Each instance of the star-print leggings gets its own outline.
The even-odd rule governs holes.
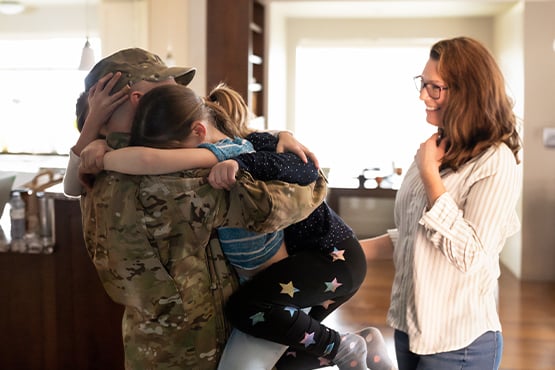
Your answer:
[[[340,343],[340,337],[338,332],[321,324],[322,320],[356,293],[365,278],[366,270],[365,256],[357,238],[350,238],[336,246],[333,253],[326,255],[320,251],[310,250],[302,250],[272,265],[242,285],[229,299],[226,310],[229,319],[236,328],[250,335],[290,346],[276,365],[277,369],[314,369],[324,365],[335,357]],[[301,308],[312,307],[308,315]]]

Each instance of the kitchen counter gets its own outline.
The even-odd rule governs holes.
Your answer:
[[[26,184],[31,182],[36,174],[31,174],[25,182],[20,184],[14,184],[12,191],[19,190],[26,205],[26,234],[24,238],[24,243],[18,244],[14,243],[11,239],[10,203],[5,205],[3,214],[0,215],[0,253],[12,252],[17,253],[49,254],[53,252],[56,240],[55,235],[55,223],[54,204],[56,199],[68,199],[63,193],[63,184],[59,183],[48,187],[42,191],[34,193],[27,190]],[[47,175],[49,179],[53,179],[60,181],[64,173],[58,172],[53,172],[48,174],[42,173],[41,176]],[[21,172],[17,176],[21,177]],[[42,184],[43,182],[34,184]]]
[[[113,302],[105,292],[85,248],[82,233],[79,200],[67,198],[58,190],[50,188],[49,193],[54,205],[55,227],[55,242],[52,254],[0,253],[0,303],[0,369],[36,370],[81,369],[103,369],[118,370],[124,368],[121,329],[123,307]],[[9,220],[9,206],[6,206],[2,220],[4,232],[9,234],[5,221],[7,215]]]

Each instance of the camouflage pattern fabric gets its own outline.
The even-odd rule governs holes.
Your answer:
[[[125,306],[122,328],[126,369],[215,369],[230,329],[223,315],[223,303],[237,286],[237,278],[221,252],[217,239],[211,238],[214,229],[221,226],[244,227],[254,231],[267,232],[282,228],[305,218],[325,199],[326,185],[323,178],[306,187],[277,181],[264,182],[256,181],[247,173],[240,173],[236,187],[231,191],[215,190],[206,182],[207,170],[195,170],[160,176],[131,176],[115,173],[106,173],[99,175],[92,190],[81,197],[84,236],[87,249],[106,291],[114,301]]]

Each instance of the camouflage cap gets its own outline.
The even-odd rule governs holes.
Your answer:
[[[138,48],[130,48],[121,50],[99,61],[88,74],[85,79],[85,90],[86,92],[100,80],[104,76],[109,73],[121,72],[122,75],[112,90],[112,93],[119,90],[127,84],[131,85],[139,81],[143,80],[155,82],[163,81],[173,76],[178,84],[187,85],[193,78],[197,69],[190,67],[168,67],[159,56],[145,50]]]

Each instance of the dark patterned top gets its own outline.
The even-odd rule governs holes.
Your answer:
[[[255,132],[246,137],[254,146],[256,153],[244,153],[235,158],[241,168],[251,173],[254,178],[261,180],[270,180],[275,179],[303,185],[314,181],[318,176],[318,171],[313,162],[305,163],[293,153],[275,153],[278,140],[273,134]],[[298,251],[308,249],[316,249],[326,254],[332,252],[337,244],[347,239],[355,237],[353,230],[324,202],[304,220],[285,228],[285,240],[288,252],[292,254]]]

